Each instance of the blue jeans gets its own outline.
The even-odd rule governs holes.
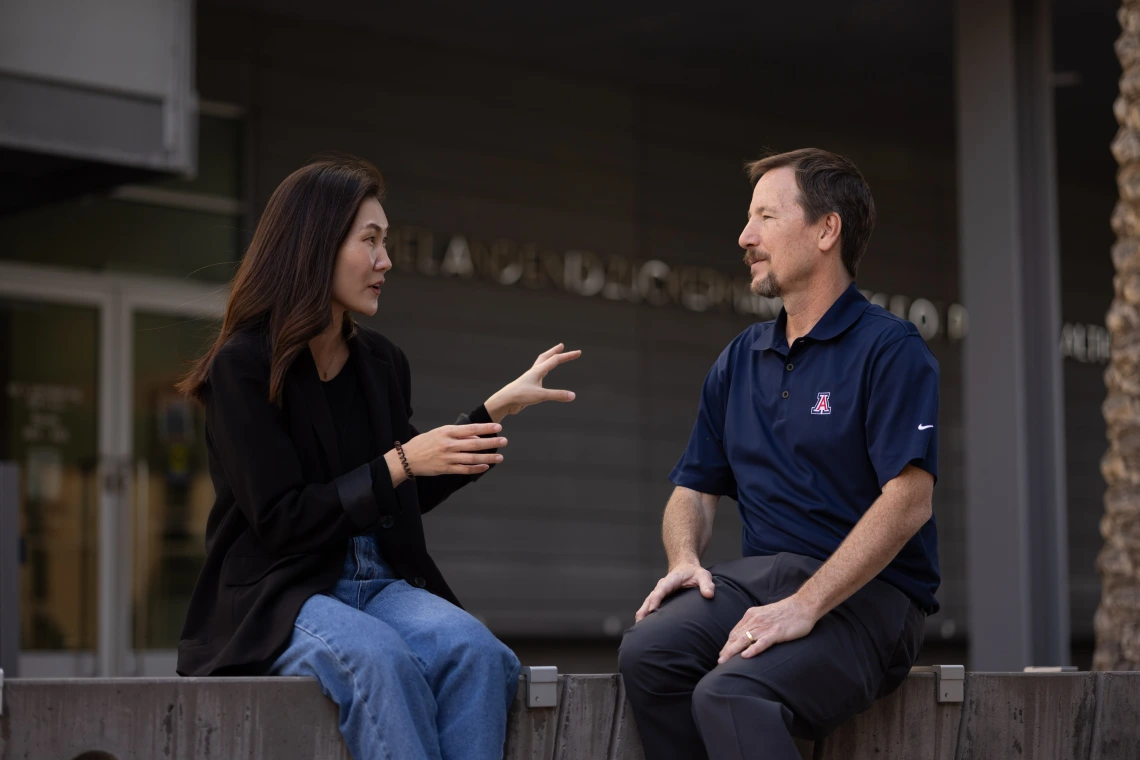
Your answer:
[[[339,706],[340,731],[355,760],[501,760],[504,748],[507,714],[516,692],[520,667],[517,657],[474,617],[448,602],[395,576],[379,553],[373,536],[356,536],[349,545],[342,577],[331,590],[308,599],[298,614],[290,642],[270,670],[275,675],[316,677],[324,693]]]

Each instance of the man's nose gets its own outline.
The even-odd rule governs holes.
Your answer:
[[[744,227],[738,239],[738,243],[741,248],[747,249],[756,247],[759,241],[758,236],[750,224]]]

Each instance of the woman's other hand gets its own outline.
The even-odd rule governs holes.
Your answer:
[[[502,454],[486,453],[487,449],[501,448],[507,445],[507,438],[493,436],[502,430],[501,425],[494,423],[443,426],[421,434],[402,444],[403,452],[413,475],[417,477],[449,474],[474,475],[487,471],[491,465],[503,462]],[[393,449],[385,454],[393,482],[396,486],[407,478],[397,450]],[[487,439],[479,436],[492,436]]]
[[[559,365],[577,359],[581,354],[580,350],[564,352],[564,344],[560,343],[539,356],[529,370],[494,394],[484,404],[493,421],[501,421],[507,414],[517,414],[528,406],[547,401],[569,402],[574,400],[575,395],[572,391],[548,389],[543,387],[543,381],[547,374]]]

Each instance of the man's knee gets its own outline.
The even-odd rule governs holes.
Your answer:
[[[618,664],[627,687],[636,692],[640,691],[662,693],[681,691],[693,685],[703,673],[695,651],[690,651],[684,642],[675,641],[676,636],[663,621],[643,621],[626,631],[619,649]]]
[[[626,630],[619,646],[618,657],[618,670],[624,674],[635,667],[640,658],[644,644],[643,638],[634,633],[636,626]]]
[[[733,700],[740,699],[755,699],[783,706],[781,698],[770,687],[750,679],[743,678],[733,672],[718,668],[705,675],[694,688],[692,701],[694,718],[698,710],[713,709],[721,709]]]
[[[698,715],[714,710],[720,710],[734,694],[734,686],[730,675],[719,669],[715,669],[704,676],[696,685],[693,691],[692,702],[692,711],[694,719],[698,719]],[[768,695],[762,693],[757,695],[765,697]]]
[[[627,684],[632,680],[640,680],[643,669],[653,656],[651,636],[647,635],[644,627],[636,625],[626,631],[619,647],[618,658],[618,664],[619,670]]]
[[[791,712],[776,693],[765,685],[749,679],[743,679],[734,673],[716,669],[707,674],[697,683],[692,696],[692,717],[699,727],[720,726],[733,723],[732,715],[737,712],[757,722],[770,724],[769,729],[790,729],[793,717]]]

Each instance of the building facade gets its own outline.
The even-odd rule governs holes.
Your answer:
[[[917,324],[941,365],[940,476],[935,495],[943,573],[942,611],[928,621],[927,658],[964,658],[970,641],[963,374],[963,342],[992,328],[963,303],[952,12],[900,1],[873,17],[840,3],[822,40],[807,35],[805,11],[773,9],[774,18],[724,11],[699,21],[666,7],[646,16],[587,7],[563,15],[477,14],[457,7],[440,19],[406,7],[380,15],[365,3],[200,2],[195,10],[196,177],[141,178],[71,197],[66,194],[0,214],[0,461],[15,461],[19,475],[19,650],[22,675],[169,673],[212,502],[200,411],[170,389],[216,327],[227,282],[272,189],[309,156],[331,148],[371,158],[385,175],[393,269],[377,316],[363,320],[400,344],[412,361],[415,420],[420,429],[447,423],[527,368],[535,355],[559,341],[584,350],[583,360],[558,371],[554,383],[579,393],[573,405],[543,405],[507,422],[506,465],[425,518],[432,554],[467,607],[528,658],[576,669],[613,669],[619,636],[664,568],[659,518],[671,488],[666,477],[688,438],[703,377],[722,348],[749,323],[773,317],[780,305],[750,295],[737,241],[750,193],[741,165],[764,152],[814,145],[848,155],[861,167],[874,192],[880,218],[857,281],[872,300]],[[1055,332],[1063,366],[1069,622],[1075,661],[1087,661],[1099,588],[1094,561],[1100,542],[1103,369],[1110,352],[1102,318],[1112,295],[1109,216],[1115,196],[1112,159],[1113,3],[1057,3],[1053,10],[1061,321]],[[739,556],[741,531],[734,504],[721,504],[707,561]]]

